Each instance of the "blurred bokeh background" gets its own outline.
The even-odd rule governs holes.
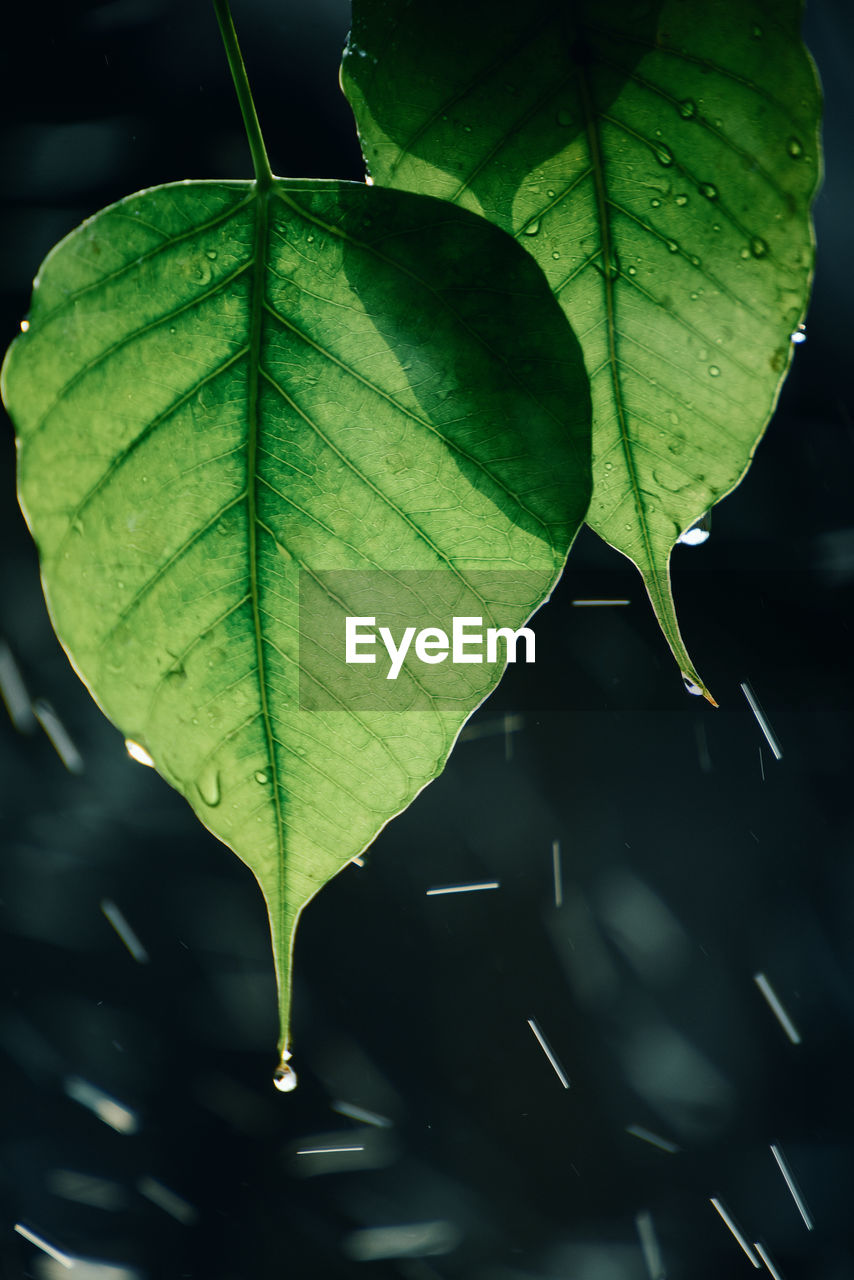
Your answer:
[[[805,27],[827,91],[826,182],[816,208],[819,260],[814,301],[777,414],[746,481],[716,510],[709,542],[674,554],[676,592],[688,646],[721,705],[717,712],[685,694],[630,565],[586,534],[552,603],[537,619],[538,665],[518,668],[471,722],[444,775],[307,909],[297,947],[295,1048],[301,1086],[287,1097],[274,1092],[275,1002],[265,912],[252,877],[152,772],[133,762],[70,669],[45,616],[35,556],[15,501],[13,430],[5,422],[0,446],[0,663],[8,693],[19,676],[30,697],[0,721],[0,1276],[94,1280],[245,1280],[278,1276],[418,1280],[717,1280],[761,1268],[786,1280],[854,1278],[854,991],[851,621],[854,577],[850,119],[854,118],[852,19],[844,0],[814,0]],[[186,177],[249,177],[248,155],[211,8],[204,0],[39,3],[9,6],[1,45],[0,342],[15,336],[36,266],[53,243],[88,214],[137,188]],[[233,8],[276,173],[361,179],[360,155],[336,73],[349,19],[346,0],[234,0]],[[783,755],[778,760],[739,686],[749,682]],[[495,882],[498,889],[427,895],[432,887]],[[628,600],[626,605],[579,607],[573,600]],[[749,1258],[711,1200],[745,1236]]]

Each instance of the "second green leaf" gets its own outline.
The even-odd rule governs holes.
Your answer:
[[[513,234],[536,258],[579,336],[592,389],[594,491],[587,523],[638,566],[666,638],[687,682],[710,698],[680,636],[670,585],[669,555],[681,535],[742,479],[775,405],[808,298],[814,258],[810,205],[818,185],[820,94],[815,70],[799,35],[801,3],[672,0],[569,4],[545,0],[522,6],[500,1],[353,0],[353,28],[343,64],[343,84],[356,116],[366,162],[375,182],[430,194],[481,213]]]

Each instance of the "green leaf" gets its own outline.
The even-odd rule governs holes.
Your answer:
[[[194,182],[152,188],[106,208],[55,247],[38,273],[26,330],[12,345],[3,368],[3,398],[18,431],[20,501],[39,549],[49,609],[59,638],[101,707],[256,875],[268,904],[279,984],[283,1050],[288,1046],[291,938],[303,905],[440,771],[463,722],[501,677],[502,664],[425,666],[412,661],[393,684],[379,665],[343,668],[344,615],[376,614],[378,624],[466,614],[516,629],[549,594],[589,498],[589,395],[579,349],[539,270],[511,239],[479,218],[426,198],[349,183],[271,180],[266,183]]]
[[[710,698],[692,664],[679,632],[670,586],[669,555],[680,535],[741,480],[772,412],[791,357],[790,336],[804,316],[814,262],[810,206],[819,178],[819,91],[814,69],[799,37],[800,0],[663,0],[659,3],[541,0],[526,5],[490,0],[461,5],[449,0],[353,0],[353,28],[343,64],[342,83],[354,110],[368,167],[377,183],[431,194],[481,213],[515,235],[537,260],[577,331],[592,384],[594,491],[587,523],[638,566],[660,623],[684,676]]]

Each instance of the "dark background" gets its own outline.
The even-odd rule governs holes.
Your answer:
[[[298,942],[294,1034],[300,1089],[285,1097],[274,1092],[275,999],[263,904],[251,876],[153,773],[133,763],[70,669],[46,621],[34,552],[15,503],[13,434],[7,422],[0,448],[0,628],[33,697],[49,699],[81,755],[83,773],[68,772],[43,733],[0,728],[0,1276],[107,1280],[299,1276],[467,1280],[635,1280],[662,1275],[704,1280],[753,1272],[709,1201],[717,1196],[787,1280],[854,1278],[854,998],[851,627],[854,544],[850,354],[852,39],[844,0],[815,0],[805,26],[827,90],[826,183],[816,208],[819,264],[808,329],[766,440],[741,488],[717,509],[709,543],[674,554],[676,592],[688,647],[722,706],[717,712],[685,694],[630,565],[584,534],[553,602],[537,620],[538,665],[516,670],[475,719],[443,776],[307,909]],[[183,177],[249,177],[248,154],[210,6],[139,0],[54,5],[34,3],[4,18],[0,346],[15,336],[38,261],[81,218],[135,189]],[[361,178],[358,148],[336,73],[349,19],[345,0],[235,0],[234,9],[274,170],[292,176]],[[102,913],[103,899],[117,903],[148,952],[149,963],[135,963]],[[754,973],[765,972],[803,1037],[792,1045],[755,987]],[[750,680],[784,749],[776,762],[738,686]],[[121,1103],[117,1131],[78,1101],[87,1085]],[[815,1223],[808,1232],[769,1150],[783,1151]],[[12,1231],[18,1222],[77,1260],[70,1271]],[[526,1023],[536,1019],[572,1081],[565,1091]],[[427,887],[496,879],[498,891],[427,898]],[[645,1260],[637,1218],[653,1225],[663,1263]],[[554,905],[552,841],[562,842],[563,906]],[[628,607],[574,609],[573,598],[630,598]],[[298,1157],[298,1149],[361,1145],[365,1151]],[[389,1123],[366,1125],[333,1107],[374,1111]],[[679,1150],[663,1150],[626,1131],[640,1125]]]

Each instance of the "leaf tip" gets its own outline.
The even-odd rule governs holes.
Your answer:
[[[682,669],[681,673],[684,686],[687,692],[694,696],[703,696],[715,709],[719,705],[702,681],[696,672],[692,670],[689,673]]]

